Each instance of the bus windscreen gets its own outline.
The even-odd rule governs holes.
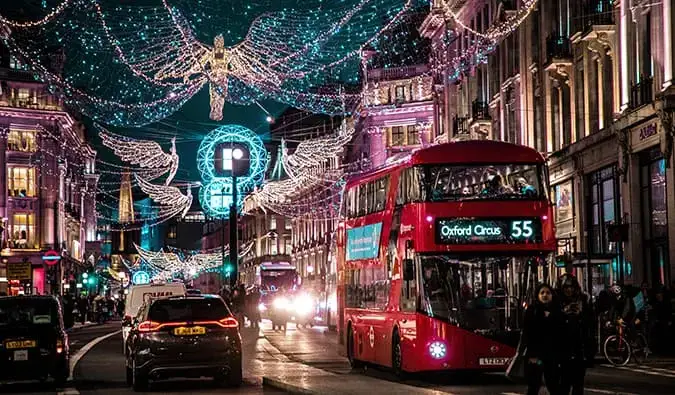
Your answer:
[[[423,175],[425,191],[429,201],[497,200],[530,200],[546,198],[546,191],[544,187],[543,166],[535,164],[496,164],[494,165],[431,165],[425,166]]]

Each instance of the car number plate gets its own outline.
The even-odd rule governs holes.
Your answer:
[[[36,347],[36,341],[32,340],[18,340],[14,341],[7,341],[4,346],[8,349],[32,348]]]
[[[179,327],[174,329],[174,334],[178,336],[202,335],[206,333],[206,329],[204,327],[196,326],[194,327]]]
[[[500,366],[508,364],[510,360],[510,358],[502,357],[500,358],[479,358],[479,365],[484,366]]]
[[[28,359],[28,350],[15,350],[13,354],[14,354],[14,361],[27,361]]]

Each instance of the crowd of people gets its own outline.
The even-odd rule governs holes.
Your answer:
[[[598,349],[598,339],[601,343],[617,325],[625,325],[631,333],[642,332],[648,340],[648,347],[665,352],[672,351],[673,323],[671,295],[663,286],[651,291],[645,283],[639,291],[616,284],[601,292],[593,305],[582,291],[577,279],[569,273],[560,277],[555,288],[547,283],[537,286],[534,302],[526,309],[521,341],[518,352],[526,359],[525,374],[528,386],[527,394],[538,394],[543,382],[551,395],[583,394],[584,377],[587,369],[593,366]]]
[[[83,324],[86,322],[96,322],[101,323],[114,318],[121,318],[124,313],[124,297],[114,298],[109,294],[103,295],[92,294],[88,295],[83,294],[79,295],[66,294],[61,297],[63,309],[64,320],[67,327],[73,326],[74,323],[79,322]]]

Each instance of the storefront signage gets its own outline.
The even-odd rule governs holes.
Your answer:
[[[380,238],[382,226],[382,223],[375,223],[377,224],[368,225],[347,230],[347,261],[365,259],[372,259],[377,258],[379,251]]]
[[[538,219],[526,218],[496,219],[491,220],[464,218],[458,218],[456,219],[437,219],[435,230],[436,242],[439,244],[492,244],[515,243],[529,243],[541,241],[541,224]]]
[[[634,128],[630,130],[631,136],[631,143],[633,150],[641,150],[649,147],[653,144],[657,144],[659,139],[659,125],[658,121],[651,121],[651,122],[643,124]]]
[[[48,250],[50,251],[45,252],[42,258],[43,262],[48,265],[50,266],[54,265],[59,262],[61,258],[60,254],[56,251],[52,250]]]
[[[640,128],[639,129],[639,140],[641,141],[646,139],[657,134],[658,132],[656,123],[653,123]]]
[[[9,281],[16,280],[30,280],[32,277],[32,267],[30,262],[17,262],[13,263],[7,263],[7,278]]]

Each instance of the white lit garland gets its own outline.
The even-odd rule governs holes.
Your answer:
[[[138,165],[143,168],[154,169],[169,169],[169,174],[165,181],[165,185],[169,185],[175,176],[179,165],[179,157],[176,151],[176,141],[175,137],[171,139],[171,147],[169,153],[165,153],[160,145],[154,141],[144,140],[139,140],[114,134],[102,129],[99,134],[102,140],[103,145],[111,149],[120,159],[133,165]]]

